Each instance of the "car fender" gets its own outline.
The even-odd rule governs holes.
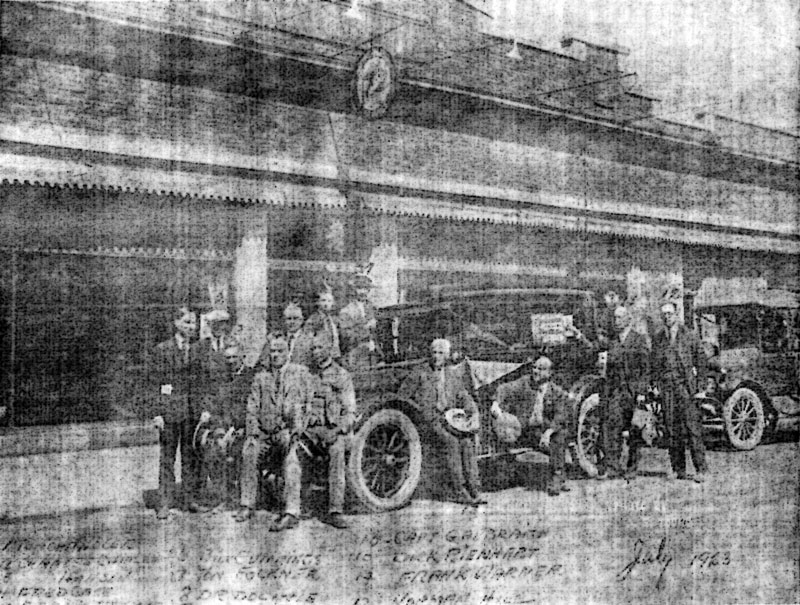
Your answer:
[[[360,410],[356,418],[355,431],[359,429],[368,418],[381,409],[390,408],[397,409],[406,414],[415,425],[420,426],[420,420],[422,416],[422,407],[415,401],[409,398],[403,397],[395,393],[384,393],[381,396],[370,401]]]

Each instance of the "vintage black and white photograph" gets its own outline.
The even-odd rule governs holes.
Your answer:
[[[538,603],[799,603],[800,589],[800,1],[783,0],[1,0],[0,16],[0,603],[23,605],[510,605]]]

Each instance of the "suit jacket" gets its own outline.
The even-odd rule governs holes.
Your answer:
[[[356,404],[354,385],[349,372],[334,362],[323,368],[315,368],[311,371],[313,390],[313,394],[307,414],[307,426],[324,426],[346,432],[351,430],[355,420]]]
[[[532,385],[529,376],[524,376],[514,381],[500,385],[497,390],[496,399],[502,411],[516,415],[523,427],[527,425],[533,412],[536,396],[536,391]],[[564,428],[567,423],[569,404],[569,394],[553,382],[547,382],[543,402],[543,428],[555,431]]]
[[[341,331],[342,347],[343,352],[349,351],[357,346],[370,340],[375,340],[374,330],[367,325],[375,320],[375,312],[374,307],[371,302],[367,301],[363,303],[363,307],[358,301],[353,301],[340,310],[339,317],[339,323]]]
[[[477,405],[467,389],[463,373],[449,366],[437,371],[430,363],[425,363],[414,370],[403,382],[398,393],[401,397],[412,400],[421,405],[426,412],[435,418],[441,416],[447,409],[458,408],[464,409],[470,417],[478,414]],[[438,398],[438,386],[442,370],[444,374],[444,402]]]
[[[256,372],[254,368],[243,366],[240,370],[229,375],[227,382],[221,385],[218,400],[218,404],[215,409],[209,410],[212,415],[211,423],[213,428],[223,428],[227,430],[231,426],[237,429],[245,427],[247,403]]]
[[[306,368],[297,364],[288,363],[280,370],[263,368],[255,374],[246,406],[246,436],[271,435],[283,429],[288,429],[297,435],[305,429],[304,418],[309,395],[310,377]],[[278,372],[280,372],[280,384],[278,384]]]
[[[669,331],[665,329],[658,332],[653,340],[653,346],[651,366],[654,379],[662,389],[685,388],[691,396],[697,393],[700,387],[705,386],[708,362],[701,342],[696,334],[680,323],[677,333],[675,343],[671,342]]]
[[[641,334],[631,329],[622,343],[617,335],[610,341],[607,355],[606,378],[604,391],[605,397],[624,397],[635,398],[636,395],[645,393],[649,385],[650,363],[650,352],[648,348],[646,338]]]
[[[269,341],[272,336],[280,336],[284,337],[289,345],[289,362],[302,365],[309,367],[311,363],[311,335],[302,328],[291,335],[286,332],[273,332],[267,338],[267,342],[264,346],[255,367],[261,366],[266,367],[270,367],[269,348]]]
[[[304,325],[304,331],[309,338],[315,335],[323,335],[329,341],[331,357],[335,359],[341,358],[341,329],[339,317],[335,314],[325,315],[318,311],[310,316]]]
[[[196,367],[197,357],[196,345],[189,345],[187,350],[180,349],[175,336],[156,345],[147,359],[148,392],[153,416],[161,415],[166,422],[178,422],[188,419],[192,416],[193,384],[193,372]]]

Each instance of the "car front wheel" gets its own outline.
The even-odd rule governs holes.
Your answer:
[[[757,393],[750,389],[742,387],[737,389],[725,403],[723,407],[723,418],[728,439],[733,447],[740,450],[750,450],[756,447],[760,442],[764,433],[766,422],[763,403]]]
[[[581,468],[591,477],[596,477],[598,473],[597,465],[601,457],[601,448],[600,407],[599,396],[596,392],[587,397],[581,402],[578,419],[576,446],[578,461]]]
[[[409,503],[418,485],[421,472],[421,440],[414,423],[401,410],[385,408],[370,416],[353,437],[348,466],[348,475],[350,486],[361,503],[375,511],[386,511],[403,507]]]

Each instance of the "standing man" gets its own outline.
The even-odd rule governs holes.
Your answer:
[[[327,342],[329,351],[332,359],[337,360],[341,358],[340,332],[340,324],[338,316],[333,313],[334,305],[334,297],[332,292],[326,284],[318,293],[317,303],[317,310],[309,317],[304,326],[304,331],[311,337],[319,336],[324,338]]]
[[[310,357],[310,336],[303,330],[304,320],[302,308],[294,302],[290,302],[283,311],[284,331],[272,334],[275,336],[280,335],[285,337],[289,347],[289,362],[309,366],[311,362]],[[256,365],[269,367],[269,357],[270,339],[269,336]]]
[[[323,521],[341,530],[350,526],[343,516],[345,492],[345,460],[346,448],[352,432],[355,419],[356,404],[354,387],[350,374],[332,359],[329,340],[326,334],[317,334],[312,341],[312,353],[313,363],[311,369],[312,376],[313,394],[308,410],[306,434],[316,447],[327,452],[329,456],[329,467],[328,488],[329,506],[328,515]]]
[[[350,370],[369,367],[373,359],[379,357],[375,333],[376,329],[375,308],[369,299],[369,295],[373,285],[372,279],[367,274],[357,274],[353,279],[350,285],[354,293],[354,299],[341,309],[339,315],[342,345],[342,350],[345,355],[345,363]]]
[[[413,400],[423,407],[423,412],[434,433],[445,448],[447,464],[454,491],[454,501],[476,507],[487,502],[480,497],[480,480],[475,451],[475,435],[457,436],[446,427],[445,412],[453,408],[463,408],[470,420],[476,427],[479,421],[477,405],[466,389],[462,378],[447,366],[451,350],[451,343],[445,339],[436,339],[431,343],[429,363],[417,368],[402,384],[399,391],[401,397]]]
[[[672,473],[679,479],[687,479],[685,450],[688,443],[695,470],[694,481],[703,483],[706,470],[706,464],[700,412],[695,394],[699,393],[706,382],[707,362],[700,339],[679,320],[675,304],[669,302],[660,307],[665,328],[657,333],[653,341],[652,368],[654,380],[663,398],[663,411],[669,446],[669,451]]]
[[[605,459],[600,463],[599,475],[611,478],[617,478],[623,475],[620,457],[622,452],[623,430],[629,430],[629,457],[624,475],[626,479],[633,479],[636,475],[642,441],[640,432],[631,423],[636,404],[644,400],[649,382],[649,352],[645,337],[632,328],[632,318],[627,308],[619,305],[614,312],[614,326],[616,335],[609,343],[605,381],[602,392],[601,413],[601,432],[604,445]]]
[[[298,526],[300,511],[301,471],[298,455],[298,439],[304,428],[304,412],[309,392],[310,378],[306,367],[288,362],[289,354],[288,344],[284,337],[273,337],[270,342],[270,367],[262,367],[255,376],[247,402],[245,436],[242,458],[241,495],[241,508],[234,518],[241,523],[253,517],[258,492],[259,462],[263,452],[269,450],[282,461],[284,484],[284,506],[282,515],[270,526],[270,531],[282,531]]]
[[[156,345],[150,360],[149,373],[152,391],[156,397],[156,415],[153,422],[160,432],[159,497],[157,519],[166,520],[175,489],[174,466],[179,445],[181,454],[181,467],[183,490],[183,502],[181,507],[193,512],[201,512],[205,510],[197,501],[202,485],[201,458],[193,446],[193,434],[200,415],[194,387],[197,365],[197,346],[193,342],[197,332],[197,314],[187,305],[181,305],[173,317],[174,334],[170,339]]]
[[[505,414],[516,416],[522,428],[521,434],[517,441],[520,445],[549,451],[551,475],[547,487],[548,495],[555,496],[570,491],[565,482],[565,454],[567,437],[568,395],[561,387],[551,381],[552,362],[549,358],[542,356],[537,359],[532,366],[530,375],[499,386],[491,411],[495,419],[499,419]]]
[[[244,357],[238,344],[232,344],[225,349],[225,356],[228,367],[228,380],[221,388],[216,409],[212,410],[208,428],[203,435],[204,455],[215,502],[218,508],[230,504],[238,504],[240,496],[239,488],[241,472],[243,435],[246,416],[246,405],[255,374],[254,369],[244,365]]]

